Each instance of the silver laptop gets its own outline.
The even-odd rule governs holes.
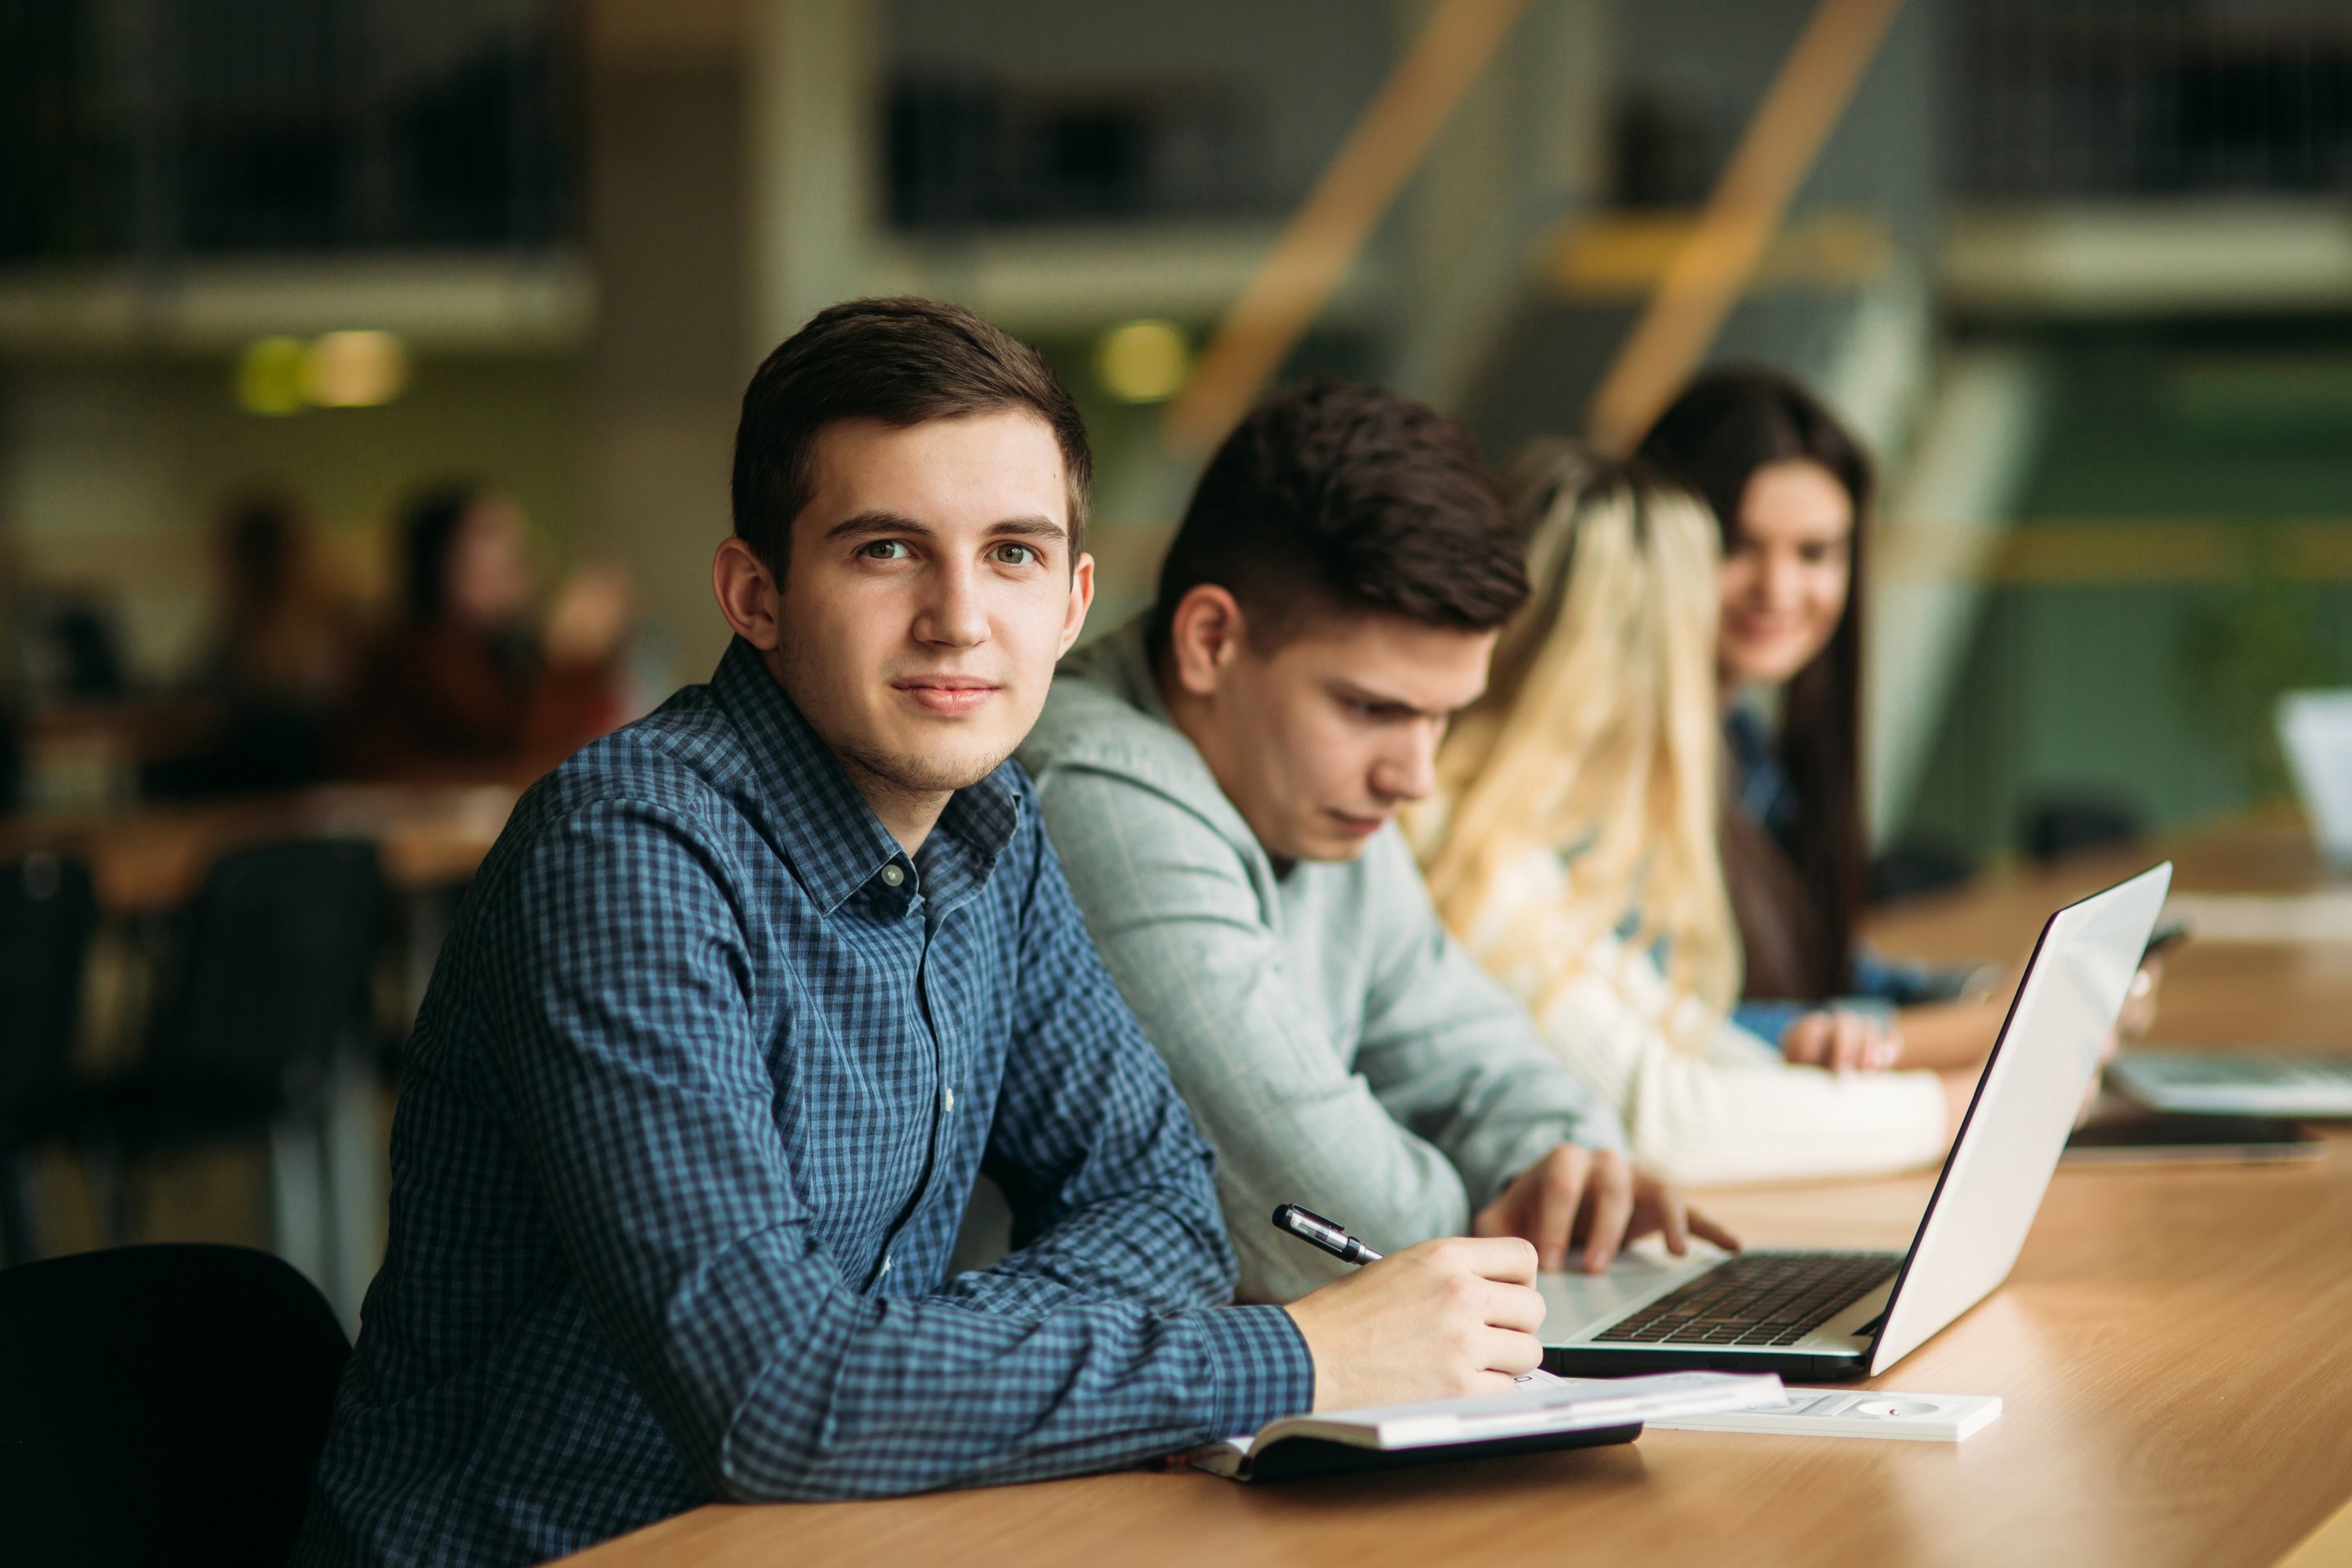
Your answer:
[[[2323,856],[2336,869],[2352,869],[2352,689],[2288,691],[2280,698],[2276,711],[2277,734],[2307,820]]]
[[[2212,1115],[2252,1115],[2320,1120],[2352,1118],[2352,1058],[2137,1051],[2117,1059],[2108,1069],[2109,1081],[2133,1100],[2158,1111]]]
[[[1767,1372],[1811,1379],[1855,1378],[1882,1373],[1990,1293],[2005,1279],[2024,1240],[2087,1090],[2171,881],[2169,861],[2053,914],[2046,924],[1908,1253],[1758,1250],[1705,1261],[1631,1256],[1601,1277],[1550,1273],[1538,1281],[1547,1301],[1545,1367],[1566,1375],[1616,1375],[1691,1369]]]

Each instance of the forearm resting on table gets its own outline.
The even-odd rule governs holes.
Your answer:
[[[1899,1010],[1896,1025],[1903,1046],[1895,1065],[1906,1068],[1954,1069],[1979,1065],[1990,1049],[2006,1013],[2012,991],[2006,987],[1981,998],[1917,1005]]]

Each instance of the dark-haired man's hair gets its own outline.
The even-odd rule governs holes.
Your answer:
[[[1476,632],[1499,628],[1519,607],[1528,593],[1520,541],[1475,445],[1460,427],[1419,402],[1375,388],[1322,379],[1277,396],[1255,409],[1220,447],[1199,480],[1162,566],[1148,633],[1155,654],[1167,648],[1176,608],[1189,592],[1204,584],[1223,586],[1241,605],[1254,649],[1269,653],[1315,616],[1381,613],[1434,626]]]
[[[744,394],[734,453],[731,498],[734,530],[781,580],[790,555],[790,529],[814,493],[815,437],[827,425],[866,418],[900,429],[933,420],[1008,411],[1033,412],[1051,428],[1061,451],[1068,495],[1071,561],[1081,551],[1091,497],[1092,458],[1076,405],[1038,353],[966,309],[919,298],[855,300],[823,310],[766,357]]]

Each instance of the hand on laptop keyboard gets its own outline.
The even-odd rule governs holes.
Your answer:
[[[1717,1222],[1687,1205],[1677,1190],[1616,1152],[1562,1144],[1522,1174],[1473,1221],[1477,1236],[1518,1236],[1535,1244],[1540,1269],[1566,1268],[1571,1251],[1581,1247],[1580,1264],[1588,1273],[1604,1270],[1625,1244],[1660,1231],[1671,1254],[1685,1256],[1692,1234],[1736,1252],[1738,1239]]]

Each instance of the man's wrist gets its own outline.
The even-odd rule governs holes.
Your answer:
[[[1218,1437],[1253,1431],[1273,1420],[1312,1410],[1316,1388],[1315,1363],[1307,1342],[1288,1310],[1279,1306],[1251,1305],[1210,1309],[1192,1316],[1202,1333],[1202,1348],[1208,1373],[1209,1399],[1202,1416],[1209,1430]]]

